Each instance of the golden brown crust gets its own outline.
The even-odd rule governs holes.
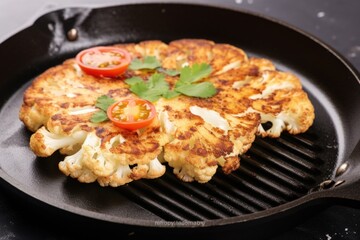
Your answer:
[[[43,125],[51,132],[65,137],[76,131],[95,134],[101,141],[101,150],[106,158],[115,159],[116,164],[131,164],[133,169],[125,169],[129,174],[121,178],[121,173],[99,176],[90,171],[80,174],[78,169],[71,170],[71,175],[86,181],[97,179],[101,185],[118,185],[147,176],[150,162],[164,150],[164,158],[181,180],[188,181],[208,182],[215,173],[218,165],[228,174],[240,167],[238,155],[246,152],[250,147],[256,135],[274,137],[278,137],[283,129],[293,134],[304,132],[312,125],[315,116],[313,107],[299,80],[294,74],[278,71],[270,60],[259,58],[249,58],[243,50],[228,44],[221,44],[202,39],[181,39],[166,44],[158,40],[114,45],[128,50],[132,58],[143,58],[147,56],[155,56],[165,69],[179,69],[184,66],[196,63],[208,63],[212,68],[211,75],[205,80],[212,82],[217,90],[216,96],[204,99],[181,96],[171,99],[161,99],[155,103],[158,113],[166,113],[174,128],[168,133],[159,118],[141,134],[117,128],[110,123],[93,124],[89,121],[91,114],[71,114],[71,112],[84,108],[94,107],[96,99],[104,94],[117,100],[134,95],[130,91],[124,79],[137,76],[147,79],[153,71],[128,71],[118,79],[110,79],[94,77],[83,73],[72,59],[66,60],[63,64],[50,68],[34,80],[24,94],[24,100],[18,116],[29,130],[36,132]],[[189,110],[191,106],[216,112],[227,121],[229,129],[225,130],[214,126]],[[43,142],[41,133],[35,132],[30,141],[31,148],[39,156],[46,156],[53,153],[45,146],[37,143]],[[268,130],[263,130],[260,124],[271,120],[273,127]],[[179,77],[166,76],[166,80],[172,87]],[[121,136],[126,141],[113,143],[115,136]],[[71,147],[62,149],[63,154],[73,151]],[[64,173],[73,167],[62,164]]]

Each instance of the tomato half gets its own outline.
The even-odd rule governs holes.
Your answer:
[[[83,50],[76,55],[76,60],[81,69],[86,73],[92,75],[100,77],[116,77],[124,73],[127,69],[131,61],[131,56],[126,50],[119,48],[113,47],[101,46],[99,47],[95,47]]]
[[[139,99],[127,99],[120,101],[113,104],[107,109],[107,114],[109,119],[118,127],[130,130],[134,130],[142,128],[147,126],[151,124],[156,115],[156,110],[153,104],[147,100]]]

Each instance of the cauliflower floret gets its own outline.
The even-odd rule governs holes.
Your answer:
[[[59,168],[65,175],[77,178],[81,182],[85,182],[87,183],[97,181],[102,186],[109,186],[116,187],[131,182],[131,181],[143,178],[156,178],[162,176],[165,172],[165,166],[160,163],[157,158],[150,161],[146,164],[136,164],[132,166],[129,164],[125,164],[117,158],[113,157],[114,155],[109,154],[105,155],[104,153],[109,151],[114,145],[122,144],[127,141],[119,134],[115,136],[103,145],[102,143],[102,139],[96,135],[96,132],[89,132],[80,150],[73,155],[65,157],[65,159],[59,163]]]
[[[69,176],[69,175],[73,178],[77,178],[80,182],[89,183],[96,181],[97,177],[92,171],[85,167],[84,160],[84,151],[85,150],[81,149],[79,151],[72,155],[65,157],[65,159],[58,164],[59,169],[66,175]]]
[[[35,154],[39,156],[49,156],[59,149],[61,153],[68,155],[64,160],[59,163],[59,169],[66,175],[87,183],[97,181],[103,186],[119,186],[138,179],[145,178],[154,178],[162,176],[165,171],[165,167],[157,160],[157,156],[161,153],[163,145],[168,142],[167,134],[163,133],[159,121],[155,121],[149,126],[138,132],[129,131],[116,127],[110,122],[106,122],[99,124],[95,124],[88,121],[94,111],[94,107],[82,107],[80,108],[60,111],[50,117],[46,126],[39,129],[31,138],[30,143]]]
[[[166,167],[159,162],[158,158],[154,158],[156,159],[151,160],[149,164],[148,163],[149,169],[147,173],[146,178],[150,178],[151,179],[156,178],[163,175],[165,173],[166,169]]]
[[[202,168],[194,166],[195,165],[191,164],[187,161],[186,162],[186,157],[182,158],[177,158],[173,160],[170,155],[169,157],[168,155],[167,160],[170,166],[174,168],[173,173],[180,179],[185,182],[191,182],[195,180],[198,182],[203,183],[208,182],[213,176],[216,172],[218,166],[216,164],[212,166],[203,166]]]
[[[203,108],[196,106],[190,106],[189,109],[191,113],[202,118],[205,122],[211,125],[216,128],[218,128],[224,131],[224,134],[227,135],[229,130],[231,130],[231,128],[227,120],[222,117],[219,113],[219,112],[205,108]]]
[[[161,109],[159,109],[157,115],[160,122],[162,131],[171,136],[173,135],[176,129],[175,125],[169,120],[169,116],[168,112]]]
[[[131,177],[132,172],[130,167],[128,166],[130,165],[120,165],[116,168],[118,169],[110,176],[104,177],[100,177],[98,178],[98,182],[101,186],[105,187],[106,186],[110,186],[115,187],[123,185],[132,181],[134,180]]]
[[[266,136],[273,137],[279,137],[282,131],[286,128],[287,122],[286,120],[289,119],[284,113],[281,113],[277,116],[269,114],[264,114],[262,113],[261,115],[262,123],[266,123],[270,122],[271,123],[271,127],[269,129],[265,130],[263,126],[264,125],[259,125],[257,134],[264,137]]]
[[[284,129],[285,130],[292,134],[298,134],[307,131],[312,124],[315,118],[314,111],[314,107],[308,99],[306,93],[295,89],[295,90],[288,91],[289,96],[286,96],[282,90],[278,90],[272,95],[275,101],[269,101],[268,104],[269,106],[265,111],[263,107],[263,111],[255,110],[261,114],[261,123],[271,122],[272,125],[269,129],[265,130],[262,125],[259,125],[257,134],[263,137],[279,137]],[[282,99],[282,106],[277,106],[277,99]]]
[[[104,177],[98,177],[98,181],[101,186],[110,186],[115,187],[120,186],[135,180],[143,178],[147,178],[151,179],[160,177],[164,174],[166,170],[165,166],[161,164],[157,158],[155,158],[147,164],[143,164],[135,166],[131,169],[129,165],[117,165],[117,169],[112,175]]]
[[[116,164],[111,161],[107,161],[101,153],[100,145],[102,140],[98,137],[97,137],[95,132],[90,132],[87,136],[81,148],[78,152],[73,155],[65,157],[63,161],[59,162],[59,168],[65,175],[70,176],[77,179],[81,182],[89,183],[97,180],[101,183],[99,179],[107,177],[113,174],[116,174],[118,178],[122,179],[122,185],[133,180],[128,177],[128,175],[120,174],[118,173],[123,171],[124,167],[120,166],[115,166]],[[130,170],[129,166],[126,167]]]
[[[225,173],[230,173],[240,166],[238,155],[244,153],[251,145],[254,140],[257,128],[260,123],[260,115],[257,113],[249,113],[239,116],[219,111],[218,107],[222,107],[214,104],[209,105],[205,107],[197,105],[190,105],[193,99],[182,99],[180,101],[176,100],[158,101],[158,105],[163,104],[163,108],[169,111],[167,119],[175,128],[173,140],[164,146],[164,160],[168,162],[170,166],[174,168],[173,171],[176,176],[185,182],[196,181],[202,183],[209,181],[216,172],[219,165]]]
[[[294,74],[283,72],[266,70],[257,78],[249,81],[244,85],[237,88],[240,92],[245,92],[246,87],[243,87],[247,84],[258,91],[248,97],[251,101],[251,105],[245,113],[254,112],[259,113],[261,117],[261,123],[271,122],[272,126],[268,129],[265,130],[263,126],[259,124],[257,134],[263,137],[279,137],[282,131],[286,130],[292,134],[296,134],[304,132],[312,125],[315,116],[314,113],[314,108],[307,95],[303,90],[299,79]],[[239,117],[241,114],[237,114]]]
[[[24,122],[27,127],[30,131],[34,132],[47,122],[48,118],[46,115],[39,112],[37,107],[36,105],[32,106],[28,106],[24,104],[20,110],[19,115],[20,120]]]
[[[84,131],[80,130],[72,132],[70,135],[57,134],[49,132],[44,126],[39,129],[31,136],[30,141],[30,146],[36,155],[42,157],[47,157],[51,155],[56,151],[60,149],[73,146],[83,142],[85,140],[87,133]]]
[[[97,137],[95,132],[90,132],[92,133],[89,133],[82,147],[84,153],[83,158],[87,160],[85,161],[84,162],[85,166],[90,169],[93,173],[99,176],[107,176],[111,175],[115,170],[116,172],[116,164],[114,161],[110,161],[105,158],[103,154],[103,150],[101,147],[101,138]]]
[[[296,134],[304,132],[308,129],[307,125],[304,126],[304,121],[308,121],[312,122],[313,120],[312,115],[298,115],[291,111],[282,112],[278,115],[264,114],[261,113],[262,124],[263,123],[271,122],[272,126],[269,129],[265,130],[262,125],[259,125],[258,132],[257,134],[263,137],[273,137],[275,138],[280,136],[282,131],[285,129],[292,134]]]

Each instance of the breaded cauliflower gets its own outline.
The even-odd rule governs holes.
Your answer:
[[[205,105],[200,101],[184,97],[180,97],[172,100],[166,100],[162,99],[157,102],[157,107],[161,112],[165,112],[167,116],[166,120],[173,130],[173,138],[169,143],[164,146],[164,159],[173,169],[174,174],[184,181],[189,182],[194,180],[202,183],[207,182],[211,179],[216,172],[219,165],[225,173],[229,173],[237,169],[240,164],[238,155],[247,151],[250,147],[255,138],[255,134],[260,121],[259,114],[253,113],[248,113],[241,117],[225,112],[227,108],[223,108],[223,114],[219,114],[219,105],[214,103]],[[216,110],[208,109],[211,107]]]
[[[51,155],[56,151],[60,149],[63,153],[73,148],[82,143],[85,139],[87,134],[85,131],[79,130],[78,131],[74,130],[71,134],[68,135],[63,132],[59,131],[58,133],[50,132],[44,126],[39,129],[31,136],[30,141],[30,146],[34,153],[38,156],[43,157],[47,157]],[[63,129],[58,129],[61,130]]]
[[[107,145],[103,146],[101,144],[101,138],[97,136],[95,132],[90,132],[87,137],[80,150],[73,155],[67,156],[63,161],[59,162],[59,169],[65,174],[77,179],[81,182],[91,183],[97,180],[101,186],[109,186],[116,187],[131,182],[131,181],[143,178],[156,178],[163,175],[165,172],[165,166],[160,163],[156,158],[144,164],[138,164],[132,165],[128,164],[124,164],[112,158],[105,158],[104,153],[110,151]],[[126,140],[123,140],[117,143],[121,145],[121,142]]]
[[[263,137],[279,137],[282,131],[286,130],[292,134],[296,134],[304,132],[311,126],[314,120],[314,108],[307,95],[302,89],[300,81],[297,77],[290,73],[275,71],[264,71],[260,78],[252,81],[249,86],[260,89],[259,93],[248,97],[253,101],[248,111],[257,112],[261,115],[261,123],[271,122],[271,126],[269,129],[265,130],[262,125],[259,125],[257,134]]]
[[[120,44],[114,46],[128,50],[132,58],[143,59],[148,56],[154,56],[162,66],[158,69],[129,69],[117,79],[101,78],[85,74],[71,58],[61,65],[51,68],[38,77],[25,92],[23,104],[19,116],[29,130],[35,132],[30,138],[30,146],[37,156],[46,157],[58,150],[67,156],[59,164],[59,168],[64,174],[77,179],[81,182],[97,182],[102,186],[111,186],[116,187],[143,178],[156,178],[164,175],[165,167],[161,162],[167,162],[177,177],[186,182],[196,181],[202,183],[210,181],[219,167],[226,175],[240,168],[240,155],[246,152],[251,146],[257,135],[264,137],[279,137],[282,131],[287,131],[292,134],[304,133],[312,124],[315,116],[313,107],[298,78],[294,74],[278,71],[270,60],[259,58],[249,58],[243,50],[228,44],[217,44],[211,41],[198,39],[181,39],[166,44],[160,41],[146,41],[138,43]],[[139,77],[147,81],[151,75],[158,71],[164,73],[167,69],[180,71],[184,67],[204,63],[211,66],[211,74],[202,80],[212,83],[216,90],[216,95],[206,99],[181,95],[171,99],[161,98],[154,103],[158,117],[146,128],[136,131],[129,131],[117,127],[110,122],[92,123],[89,118],[98,110],[95,106],[96,99],[103,94],[116,100],[135,97],[124,80],[133,77]],[[172,76],[164,74],[166,84],[173,88],[179,79],[179,75]],[[271,126],[265,130],[262,124],[269,122]]]
[[[98,181],[100,185],[116,187],[141,178],[156,178],[162,176],[167,168],[158,161],[157,156],[162,152],[162,146],[167,143],[167,135],[161,131],[160,121],[156,120],[149,126],[140,133],[117,128],[109,122],[96,124],[89,122],[89,118],[93,112],[90,106],[87,111],[86,108],[80,110],[62,111],[55,114],[49,119],[46,125],[48,130],[44,126],[37,130],[32,136],[30,140],[30,145],[36,155],[45,157],[50,155],[58,149],[67,155],[63,161],[59,162],[59,168],[64,174],[77,179],[81,182],[88,183]]]

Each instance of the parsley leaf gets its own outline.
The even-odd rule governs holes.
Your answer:
[[[129,67],[132,70],[151,69],[155,69],[161,66],[161,63],[157,60],[155,56],[146,56],[143,60],[137,59],[132,60]]]
[[[174,69],[165,69],[161,67],[161,63],[159,62],[155,56],[146,56],[143,60],[137,59],[132,60],[132,61],[129,67],[132,70],[141,70],[143,69],[156,70],[161,73],[165,73],[166,75],[173,76],[179,75],[180,73],[178,70]]]
[[[143,81],[143,79],[139,77],[131,77],[133,78],[126,79],[125,82],[130,85],[134,85],[140,83],[144,82]]]
[[[100,109],[91,116],[90,121],[94,123],[98,123],[109,120],[106,112],[109,106],[110,107],[113,103],[117,102],[115,100],[105,95],[101,95],[103,96],[98,97],[95,104],[96,107]]]
[[[115,100],[111,98],[106,95],[103,95],[97,98],[95,106],[105,111],[106,111],[108,107],[114,103],[115,103]]]
[[[175,91],[179,92],[185,95],[193,97],[207,98],[212,96],[216,94],[216,89],[211,82],[203,82],[197,83],[201,80],[209,76],[212,70],[211,66],[205,63],[200,64],[195,64],[191,67],[188,66],[181,69],[180,78],[175,85]]]
[[[187,66],[181,69],[180,76],[180,78],[178,82],[179,84],[192,83],[197,82],[200,80],[209,76],[212,70],[211,66],[210,65],[205,63],[199,64],[195,63],[195,64],[191,66],[192,67]]]
[[[169,90],[171,91],[168,91],[164,94],[163,95],[164,98],[169,99],[176,97],[180,95],[181,95],[181,93],[177,91],[173,90]]]
[[[207,98],[212,96],[216,94],[216,89],[212,83],[208,82],[200,82],[202,83],[192,84],[186,84],[179,86],[175,88],[176,91],[181,93],[187,96],[194,97]]]
[[[108,117],[105,111],[101,110],[98,110],[100,111],[94,113],[91,117],[90,121],[94,123],[99,123],[105,121],[109,120],[108,119]]]
[[[157,69],[157,72],[150,76],[148,80],[144,80],[139,77],[134,77],[124,80],[130,86],[130,90],[139,97],[152,102],[156,101],[161,97],[168,99],[173,98],[182,94],[192,97],[208,98],[216,94],[216,87],[210,82],[200,82],[211,74],[212,69],[210,65],[205,63],[199,64],[195,64],[190,67],[189,66],[182,68],[180,72],[173,69],[163,69],[155,57],[147,56],[142,62],[138,59],[135,63],[136,69],[150,69],[148,66],[144,67],[146,65],[151,62],[157,61],[158,64],[154,64],[151,69]],[[181,75],[175,84],[174,89],[170,90],[169,84],[165,79],[165,74],[171,76]]]
[[[163,74],[155,73],[146,81],[143,80],[139,77],[135,77],[125,80],[126,83],[130,85],[130,90],[138,96],[143,99],[153,102],[159,99],[162,95],[166,94],[169,90],[169,84],[165,81],[165,77]]]
[[[176,76],[180,74],[180,72],[178,70],[174,69],[165,69],[161,67],[157,68],[157,71],[162,73],[166,73],[164,74],[171,76]]]

